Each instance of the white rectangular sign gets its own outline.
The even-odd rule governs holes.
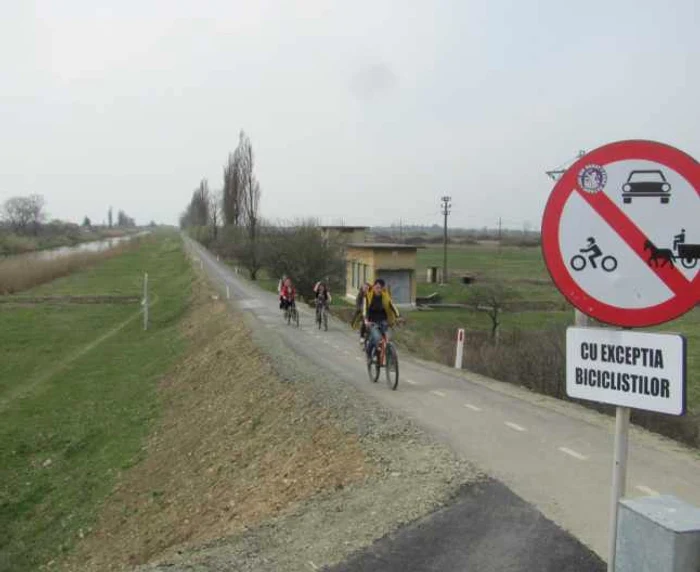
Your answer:
[[[686,395],[686,345],[684,336],[669,334],[659,334],[607,329],[571,327],[567,329],[566,351],[567,355],[566,374],[567,393],[570,397],[675,415],[683,415],[685,411]]]

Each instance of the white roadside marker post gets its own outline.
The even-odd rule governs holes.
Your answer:
[[[143,302],[142,300],[143,308],[143,325],[144,331],[148,331],[149,313],[149,307],[148,284],[148,273],[144,273],[143,298]]]
[[[454,369],[461,369],[463,362],[464,338],[465,333],[464,329],[458,329],[456,350],[455,361]]]

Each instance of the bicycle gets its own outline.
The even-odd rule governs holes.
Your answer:
[[[316,302],[316,322],[318,326],[319,330],[323,327],[326,332],[328,329],[328,310],[326,302]]]
[[[380,340],[378,345],[374,347],[367,363],[368,376],[371,381],[376,383],[379,379],[381,367],[385,369],[386,381],[390,389],[396,390],[399,382],[399,364],[398,353],[393,343],[388,338],[386,331],[382,331]],[[367,339],[365,342],[365,351],[369,340],[371,329],[380,327],[373,323],[370,327]]]
[[[298,328],[300,327],[299,316],[298,311],[295,304],[289,304],[284,311],[284,319],[288,325],[294,324]]]

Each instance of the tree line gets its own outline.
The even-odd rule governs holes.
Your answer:
[[[344,286],[344,263],[341,245],[334,238],[324,235],[318,225],[311,219],[286,226],[272,224],[262,219],[259,212],[261,188],[255,172],[255,156],[250,138],[241,130],[236,149],[229,154],[224,164],[221,190],[211,190],[206,178],[201,180],[180,218],[180,226],[199,242],[227,259],[231,259],[247,270],[252,280],[256,280],[260,271],[265,270],[270,278],[278,278],[284,275],[292,277],[301,293],[308,297],[316,280],[325,280],[337,288]]]
[[[236,150],[229,154],[223,169],[223,187],[221,191],[211,191],[206,178],[201,180],[198,187],[194,190],[189,204],[180,218],[180,227],[194,229],[197,239],[208,244],[218,240],[220,227],[222,227],[229,241],[237,246],[236,256],[250,272],[251,278],[255,280],[261,265],[259,242],[259,206],[261,194],[260,185],[255,174],[255,159],[251,139],[241,130]]]
[[[44,197],[36,194],[12,197],[0,204],[0,256],[73,245],[83,242],[113,235],[114,230],[120,233],[136,226],[136,222],[123,211],[119,211],[116,221],[112,220],[111,207],[107,217],[111,220],[110,231],[106,224],[94,226],[89,217],[85,216],[81,225],[56,219],[51,219],[48,214]]]
[[[37,193],[26,196],[15,196],[6,200],[0,209],[0,227],[22,236],[39,236],[46,225],[48,217],[45,198]],[[111,206],[108,211],[108,228],[132,228],[136,227],[135,219],[129,216],[122,210],[118,210],[116,225],[113,216],[113,210]],[[54,226],[72,226],[68,223],[54,220],[47,224]],[[82,223],[83,227],[89,228],[93,226],[89,217],[85,216]]]

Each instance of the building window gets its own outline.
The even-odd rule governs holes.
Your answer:
[[[352,262],[352,279],[351,283],[353,288],[355,288],[356,284],[356,266],[357,266],[355,262]]]
[[[362,282],[363,284],[367,282],[368,282],[368,265],[364,265],[363,270],[363,278]]]

